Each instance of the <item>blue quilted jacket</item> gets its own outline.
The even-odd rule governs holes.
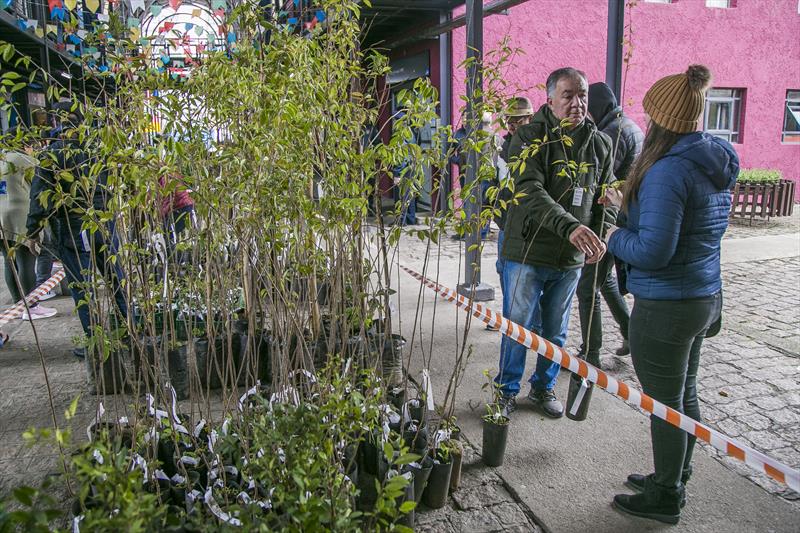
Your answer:
[[[658,300],[676,300],[709,296],[721,290],[720,242],[727,227],[731,200],[731,189],[739,173],[739,158],[728,142],[701,132],[696,132],[682,137],[665,156],[656,162],[647,172],[640,186],[637,200],[628,207],[627,228],[620,228],[609,238],[609,251],[628,265],[627,289],[637,297]]]

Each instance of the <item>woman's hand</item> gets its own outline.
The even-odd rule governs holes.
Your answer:
[[[621,191],[612,187],[607,187],[604,195],[597,202],[605,206],[613,206],[619,208],[622,204],[623,195]]]

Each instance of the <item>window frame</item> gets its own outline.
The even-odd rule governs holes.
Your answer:
[[[705,0],[705,7],[713,9],[728,9],[736,7],[736,0]],[[724,2],[725,5],[719,5]]]
[[[795,145],[800,143],[800,89],[787,89],[784,104],[784,115],[782,127],[781,143]],[[787,124],[789,117],[790,113],[797,124],[797,130],[787,130]],[[795,96],[790,97],[790,93],[796,93]],[[793,138],[787,141],[787,135]]]
[[[725,87],[712,87],[706,94],[703,113],[703,131],[710,134],[728,141],[733,144],[743,144],[743,138],[744,106],[746,92],[745,88]],[[708,124],[710,105],[713,103],[731,103],[728,115],[730,129],[710,129]],[[716,90],[732,91],[732,96],[715,96],[711,94]]]

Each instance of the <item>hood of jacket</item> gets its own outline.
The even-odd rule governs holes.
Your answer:
[[[604,130],[604,123],[618,116],[622,111],[612,90],[606,83],[599,82],[589,85],[588,96],[588,110],[593,120],[601,131]]]
[[[720,139],[704,132],[695,132],[684,136],[671,148],[666,157],[674,156],[691,161],[698,167],[699,171],[709,179],[718,190],[724,190],[732,187],[739,173],[739,160],[731,145]]]

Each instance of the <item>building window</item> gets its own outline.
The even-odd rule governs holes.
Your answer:
[[[705,0],[706,7],[715,8],[731,8],[735,7],[735,0]]]
[[[733,143],[741,143],[740,138],[744,89],[709,89],[707,94],[703,122],[703,130],[711,134]]]
[[[800,144],[800,90],[787,90],[786,103],[785,102],[782,142],[794,144]]]
[[[645,0],[645,2],[649,3],[653,3],[668,4],[673,3],[673,0]]]

